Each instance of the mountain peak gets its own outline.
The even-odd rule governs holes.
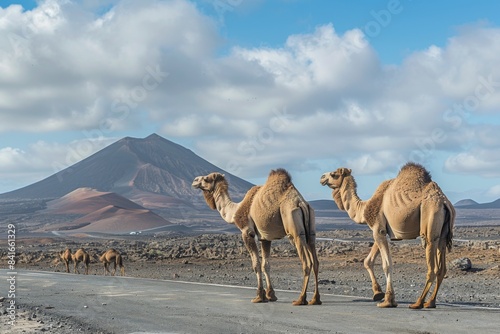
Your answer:
[[[466,206],[475,205],[479,204],[477,202],[471,199],[464,199],[455,203],[454,206],[457,207]]]
[[[166,140],[166,139],[155,133],[153,133],[151,134],[145,138],[143,139],[148,140]]]
[[[37,198],[59,198],[79,188],[90,188],[96,191],[116,193],[127,198],[133,198],[135,202],[142,203],[141,198],[150,198],[152,194],[161,196],[167,205],[168,200],[194,202],[200,202],[202,198],[197,190],[191,188],[192,181],[196,176],[208,174],[212,172],[220,172],[226,174],[230,182],[230,188],[235,198],[241,198],[252,185],[246,181],[234,176],[200,157],[190,150],[154,133],[145,138],[139,138],[125,137],[71,166],[41,181],[20,189],[0,195],[0,198],[32,199]]]
[[[152,133],[146,137],[142,138],[127,136],[119,140],[118,142],[128,142],[132,141],[133,142],[152,141],[160,140],[163,141],[168,141],[168,140],[155,133]]]

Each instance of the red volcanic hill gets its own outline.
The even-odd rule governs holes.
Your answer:
[[[230,184],[230,191],[235,199],[242,198],[252,184],[229,173],[201,158],[191,151],[156,134],[153,134],[143,139],[127,137],[112,144],[83,160],[43,180],[23,188],[0,195],[0,199],[32,199],[59,198],[79,188],[91,188],[99,191],[116,193],[148,208],[168,208],[182,206],[190,206],[194,203],[201,203],[206,206],[199,190],[191,188],[191,183],[196,176],[203,175],[216,171],[224,173]]]
[[[171,225],[171,223],[147,209],[126,209],[110,205],[87,215],[74,221],[75,224],[79,224],[90,223],[76,230],[83,232],[100,232],[109,233],[126,232],[147,230]]]
[[[100,192],[94,189],[86,188],[80,188],[58,199],[48,202],[45,212],[56,215],[75,214],[83,216],[71,222],[50,225],[45,229],[54,230],[71,230],[71,232],[91,232],[114,233],[127,233],[132,231],[145,230],[168,226],[173,224],[163,218],[135,203],[117,194],[108,192]]]
[[[117,194],[109,192],[100,192],[94,189],[88,188],[79,188],[60,198],[47,203],[48,207],[47,212],[58,214],[87,214],[108,206],[115,206],[130,210],[139,209],[144,209],[143,207]]]

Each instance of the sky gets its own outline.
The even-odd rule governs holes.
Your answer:
[[[351,168],[358,185],[358,196],[368,199],[382,181],[394,177],[406,162],[413,161],[424,165],[452,202],[469,198],[481,203],[500,199],[500,3],[496,1],[456,1],[396,0],[374,1],[246,0],[101,0],[46,0],[42,1],[0,1],[0,193],[20,188],[45,178],[83,159],[125,136],[141,138],[156,133],[189,149],[218,167],[256,184],[263,183],[271,169],[285,168],[291,173],[295,185],[308,200],[332,198],[330,190],[319,183],[321,174],[343,167]]]

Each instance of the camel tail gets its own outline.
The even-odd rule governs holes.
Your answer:
[[[445,203],[445,218],[443,230],[443,233],[446,233],[446,244],[448,251],[451,251],[452,247],[453,239],[453,235],[455,216],[455,210],[451,203],[447,200]]]
[[[304,219],[303,221],[306,234],[306,239],[308,243],[315,242],[316,235],[315,220],[315,216],[314,209],[307,203],[300,203],[300,208],[302,211]]]

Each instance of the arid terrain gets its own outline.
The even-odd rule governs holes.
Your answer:
[[[102,275],[103,268],[96,258],[110,246],[123,252],[127,276],[162,279],[216,283],[236,285],[256,286],[255,275],[252,270],[249,256],[238,234],[204,234],[196,236],[172,236],[168,237],[136,236],[119,237],[108,240],[103,239],[69,238],[17,239],[17,269],[56,271],[64,271],[64,265],[57,258],[57,253],[67,247],[73,250],[83,247],[92,255],[90,275]],[[438,303],[447,303],[494,308],[500,308],[500,226],[484,226],[480,227],[456,227],[454,248],[447,258],[448,272],[438,295]],[[362,262],[371,245],[371,234],[369,230],[339,230],[319,232],[317,246],[320,259],[320,288],[322,293],[338,294],[371,297],[371,283]],[[394,265],[394,286],[399,307],[407,307],[409,302],[414,302],[422,290],[426,271],[424,251],[419,240],[390,242]],[[271,264],[271,273],[275,289],[300,290],[302,276],[300,263],[293,247],[288,240],[273,241]],[[69,333],[76,329],[91,332],[86,326],[72,323],[70,319],[59,319],[52,317],[41,301],[38,309],[20,312],[19,320],[25,324],[23,333],[32,333],[45,329],[53,333]],[[376,270],[380,283],[384,286],[385,281],[379,259]],[[2,247],[2,262],[6,262],[6,247]],[[461,267],[468,263],[467,258],[471,265],[468,269]],[[314,288],[311,281],[310,292]]]

